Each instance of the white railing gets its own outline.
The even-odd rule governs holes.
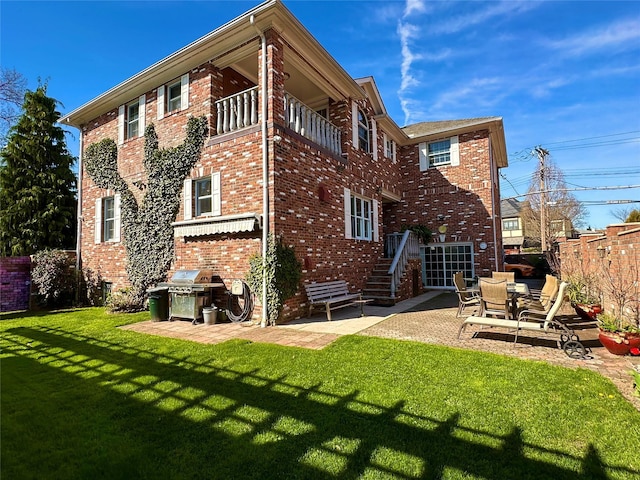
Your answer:
[[[387,273],[391,276],[391,298],[395,298],[396,291],[406,268],[409,259],[419,258],[419,243],[418,236],[410,230],[406,230],[403,234],[398,233],[386,235],[385,252],[388,256],[394,255],[392,263]]]
[[[254,87],[219,100],[215,102],[217,113],[217,134],[221,134],[230,132],[253,125],[258,124],[258,87]]]
[[[325,148],[337,155],[341,155],[341,145],[340,130],[326,119],[304,104],[294,97],[289,94],[285,93],[285,124],[297,133]]]

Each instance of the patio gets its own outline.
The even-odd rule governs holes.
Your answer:
[[[156,322],[148,321],[126,326],[122,328],[150,334],[190,340],[203,343],[217,343],[236,338],[251,341],[314,349],[322,349],[342,335],[363,335],[413,341],[495,353],[530,360],[541,361],[569,368],[586,368],[597,372],[611,380],[625,397],[640,411],[640,398],[634,396],[633,380],[629,372],[640,364],[640,357],[616,356],[609,353],[598,342],[596,325],[585,323],[578,319],[570,306],[563,309],[566,319],[579,334],[581,341],[590,351],[585,359],[575,360],[568,357],[556,346],[555,338],[532,337],[520,333],[517,345],[513,341],[513,335],[502,329],[486,329],[468,328],[458,340],[456,336],[462,319],[456,317],[458,301],[455,293],[431,291],[391,307],[365,306],[365,317],[359,317],[360,307],[337,310],[333,321],[327,322],[325,313],[318,313],[309,318],[302,318],[276,327],[262,328],[250,323],[218,323],[214,325],[192,325],[190,321]]]

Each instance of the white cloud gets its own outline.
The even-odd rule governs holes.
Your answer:
[[[454,17],[439,23],[434,23],[428,31],[432,34],[449,34],[458,32],[466,29],[472,26],[480,24],[495,17],[500,17],[513,14],[520,14],[535,8],[538,6],[539,2],[525,2],[505,1],[497,3],[485,3],[475,2],[474,5],[481,6],[485,6],[485,8],[479,9],[470,14]]]
[[[633,48],[637,49],[640,45],[640,18],[634,19],[622,20],[606,26],[587,31],[559,40],[543,42],[547,47],[557,50],[562,51],[571,56],[578,56],[605,49],[622,48],[622,49]]]
[[[426,5],[424,0],[407,0],[404,12],[404,19],[410,15],[414,12],[420,13],[424,13],[426,10]]]

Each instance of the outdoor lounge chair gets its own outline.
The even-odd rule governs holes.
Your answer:
[[[466,285],[462,272],[456,272],[453,276],[454,285],[459,299],[459,305],[456,317],[461,317],[465,308],[471,306],[476,307],[480,307],[480,297],[474,292],[468,291]]]
[[[586,354],[586,349],[580,341],[578,336],[562,322],[555,318],[562,306],[566,296],[566,289],[568,285],[566,282],[561,282],[558,294],[550,310],[543,316],[538,312],[525,310],[521,312],[516,320],[511,319],[495,318],[483,316],[472,316],[465,319],[460,327],[458,334],[458,338],[467,325],[476,325],[492,327],[506,328],[515,331],[514,345],[517,342],[519,330],[549,333],[559,335],[560,339],[560,346],[567,355],[572,358],[584,358]]]

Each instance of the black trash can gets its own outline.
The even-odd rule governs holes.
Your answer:
[[[147,293],[149,301],[149,308],[152,321],[165,321],[169,319],[168,290],[166,287],[155,287],[147,290]]]

